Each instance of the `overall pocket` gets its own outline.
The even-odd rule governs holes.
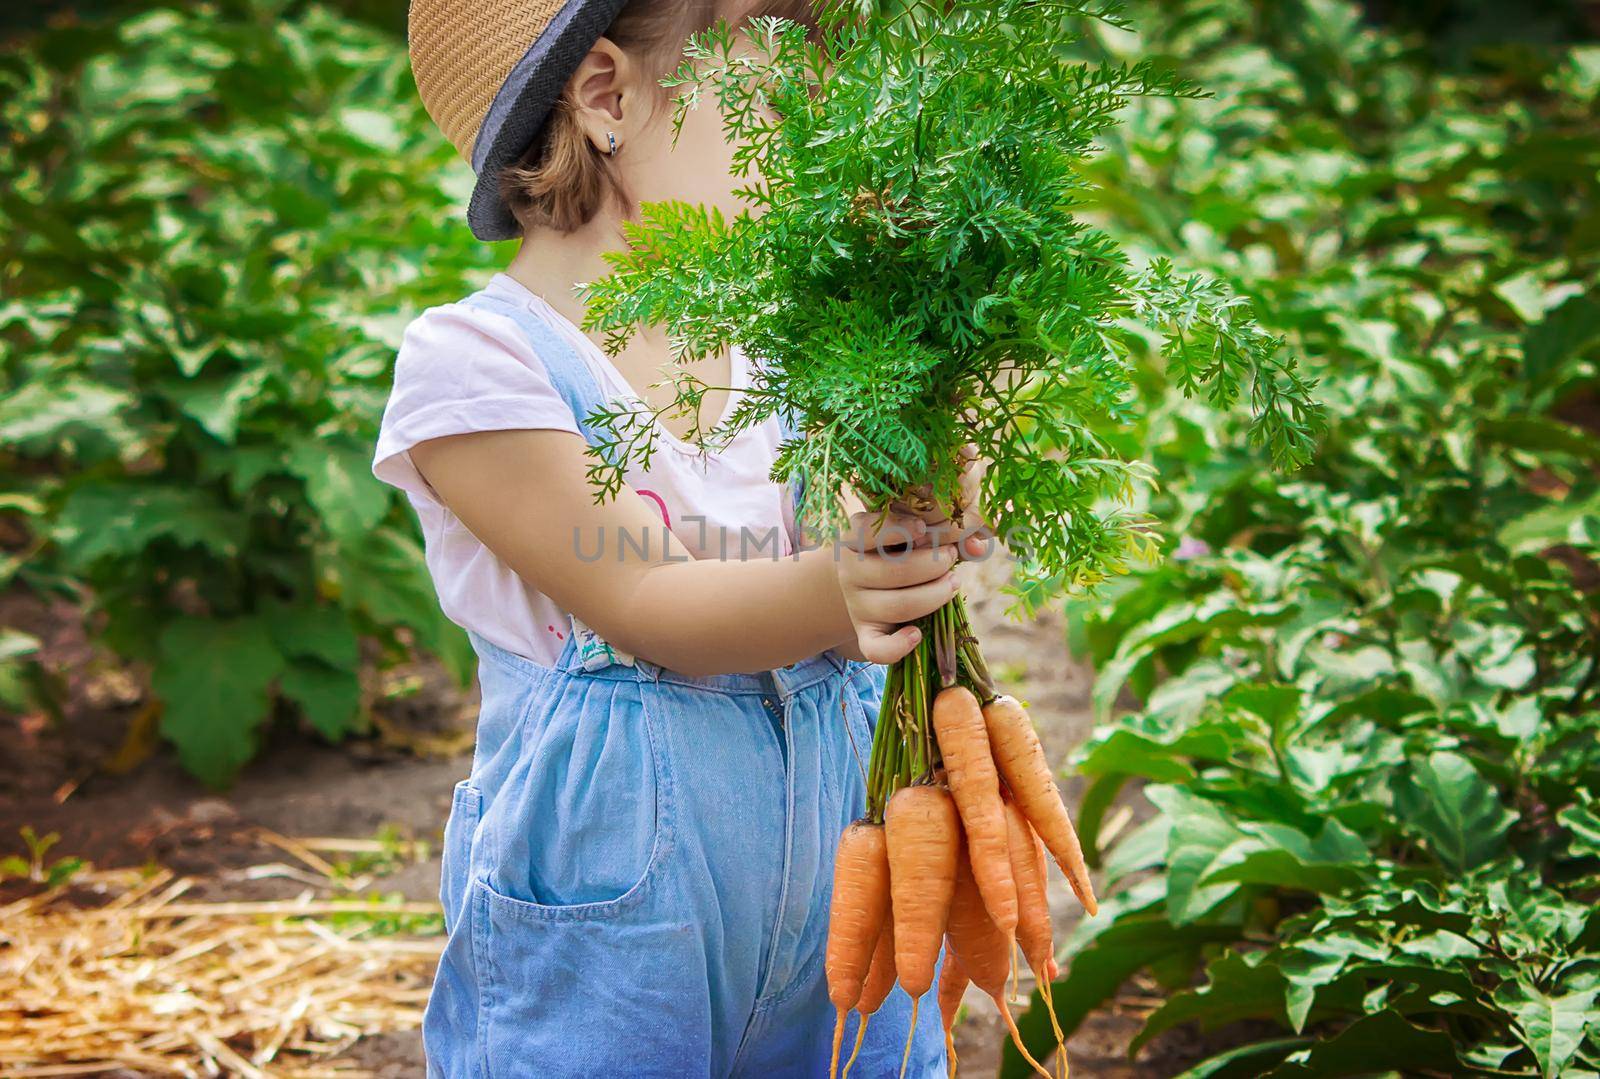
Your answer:
[[[519,741],[516,761],[483,811],[478,876],[498,908],[522,918],[577,919],[600,917],[637,902],[668,855],[672,843],[670,781],[643,683],[567,676],[543,705],[532,710],[514,736]]]
[[[703,1074],[710,1019],[704,986],[705,958],[695,913],[676,901],[669,868],[674,847],[672,780],[645,683],[574,677],[552,707],[540,710],[524,728],[523,759],[485,809],[478,857],[492,844],[494,864],[475,876],[468,896],[481,989],[478,1041],[483,1070],[491,1077]]]

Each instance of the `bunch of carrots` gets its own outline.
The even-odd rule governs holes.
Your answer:
[[[958,661],[942,662],[927,724],[903,707],[923,695],[888,692],[874,741],[867,816],[846,828],[837,850],[826,961],[829,994],[838,1014],[834,1033],[832,1074],[837,1077],[846,1015],[853,1008],[862,1019],[845,1072],[847,1078],[869,1022],[897,981],[913,1000],[912,1031],[921,998],[932,986],[942,946],[945,953],[938,994],[953,1077],[956,1064],[951,1030],[960,1001],[970,982],[994,999],[1019,1049],[1039,1074],[1054,1079],[1024,1048],[1006,1000],[1006,983],[1016,977],[1015,957],[1019,948],[1047,999],[1057,972],[1046,886],[1046,850],[1052,856],[1088,913],[1096,913],[1097,905],[1079,841],[1033,726],[1021,702],[994,692],[974,648]],[[972,643],[959,599],[934,616],[935,654],[948,656]],[[915,659],[891,669],[890,678],[921,677]],[[1065,1051],[1051,1008],[1059,1066],[1065,1075]],[[903,1076],[912,1042],[908,1030]]]

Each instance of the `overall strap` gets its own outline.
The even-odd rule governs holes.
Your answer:
[[[777,418],[780,428],[780,445],[803,437],[794,413],[788,406],[778,410]],[[790,482],[791,513],[795,522],[796,537],[800,536],[802,531],[801,509],[804,498],[804,476],[798,476]]]
[[[607,407],[609,402],[591,370],[571,344],[553,327],[526,306],[480,290],[462,301],[465,305],[509,317],[519,327],[540,359],[553,386],[567,404],[584,438],[593,447],[601,442],[601,433],[589,418],[592,414]]]

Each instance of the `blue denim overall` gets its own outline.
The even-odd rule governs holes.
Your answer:
[[[579,650],[571,633],[559,662],[549,668],[477,638],[482,701],[472,775],[457,786],[444,840],[442,895],[448,937],[423,1026],[430,1079],[783,1076],[827,1076],[834,1012],[827,998],[823,963],[832,865],[839,833],[864,810],[863,772],[882,689],[882,670],[825,653],[773,672],[690,679],[638,659],[630,664]],[[585,418],[604,398],[581,358],[529,310],[481,293],[466,301],[509,316],[524,330],[591,442]],[[879,1079],[898,1075],[911,1012],[911,1000],[898,987],[871,1021],[852,1076]],[[924,1000],[906,1074],[924,1079],[947,1073],[937,1008]],[[847,1053],[857,1032],[853,1013],[846,1029]]]

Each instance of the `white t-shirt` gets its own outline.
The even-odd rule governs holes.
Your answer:
[[[496,430],[549,429],[579,433],[579,425],[526,334],[508,316],[459,302],[428,309],[407,327],[396,363],[393,388],[381,424],[373,470],[378,479],[404,490],[420,518],[427,562],[444,613],[459,625],[508,650],[547,665],[555,663],[573,630],[572,619],[483,545],[440,500],[412,463],[409,451],[420,442],[449,435]],[[719,453],[704,453],[661,428],[657,450],[647,471],[630,466],[624,478],[631,491],[618,496],[645,498],[693,557],[768,558],[790,554],[793,548],[793,504],[790,490],[768,479],[783,434],[776,418],[738,435]],[[609,401],[639,399],[608,357],[568,320],[508,275],[496,274],[484,291],[530,310],[576,350]],[[736,406],[750,377],[746,357],[733,350],[728,411]]]

